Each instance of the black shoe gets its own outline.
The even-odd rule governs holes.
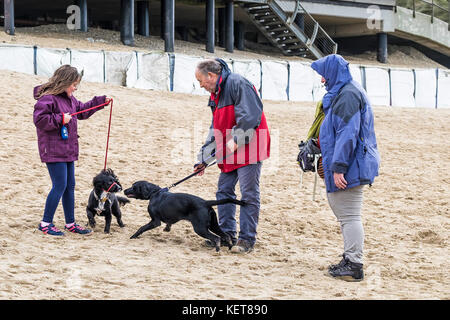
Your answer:
[[[220,239],[221,245],[221,247],[229,247],[229,244],[227,239],[222,238]],[[215,243],[214,243],[210,240],[205,240],[205,245],[210,248],[215,248]],[[230,235],[232,234],[226,233],[231,236],[229,237],[231,238],[232,246],[236,245],[237,241],[237,239],[232,236]]]
[[[249,241],[243,240],[238,240],[237,244],[234,246],[233,247],[231,250],[232,253],[249,253],[253,251],[253,246]]]
[[[337,264],[333,264],[328,267],[328,271],[331,271],[336,269],[337,268],[344,266],[346,263],[345,255],[343,253],[342,257],[343,257],[339,263]]]
[[[364,278],[363,268],[363,264],[351,262],[348,258],[345,258],[345,262],[342,266],[337,266],[333,269],[329,270],[329,273],[332,277],[341,279],[347,281],[355,282],[358,281],[362,281]]]

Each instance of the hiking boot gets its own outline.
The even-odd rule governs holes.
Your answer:
[[[344,266],[346,263],[345,255],[343,253],[342,257],[343,257],[339,263],[337,264],[333,264],[328,267],[328,271],[335,270],[337,268]]]
[[[332,277],[341,279],[347,281],[353,282],[362,281],[364,278],[363,268],[363,264],[351,262],[349,259],[345,258],[345,262],[342,266],[337,266],[333,269],[328,271],[330,272],[329,273]]]
[[[214,243],[210,240],[205,240],[205,246],[209,248],[216,248],[215,243]],[[227,239],[222,238],[220,239],[221,245],[221,247],[229,247],[229,244]],[[229,234],[231,238],[232,246],[236,245],[237,241],[237,239],[232,236],[228,233]]]
[[[43,232],[45,234],[56,236],[64,236],[64,233],[58,229],[57,229],[53,223],[50,224],[46,226],[42,226],[40,223],[37,229]]]
[[[92,232],[92,230],[88,229],[86,229],[75,223],[73,225],[69,227],[65,226],[65,229],[73,233],[82,234],[88,234]]]
[[[232,247],[231,252],[236,253],[249,253],[253,250],[253,246],[249,241],[243,240],[238,240],[238,241],[235,246]]]

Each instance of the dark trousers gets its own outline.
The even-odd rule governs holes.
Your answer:
[[[257,229],[260,207],[260,194],[259,183],[262,163],[256,163],[239,168],[231,172],[220,174],[218,184],[218,190],[216,194],[216,199],[232,198],[236,199],[235,186],[239,180],[240,189],[243,201],[246,201],[247,205],[240,207],[239,223],[240,227],[238,239],[247,240],[252,246],[256,240]],[[218,206],[219,225],[223,231],[228,233],[235,238],[237,226],[235,215],[236,215],[236,205],[232,203],[221,205]]]
[[[62,198],[62,202],[65,218],[66,225],[74,222],[74,195],[75,185],[74,162],[59,162],[55,163],[46,163],[52,182],[52,188],[47,197],[44,211],[43,222],[53,223],[54,215],[60,201]]]

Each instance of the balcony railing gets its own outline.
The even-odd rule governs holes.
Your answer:
[[[396,0],[396,6],[404,7],[409,9],[413,11],[413,17],[416,17],[416,11],[430,16],[431,23],[433,23],[435,18],[437,18],[443,21],[448,23],[448,29],[450,32],[450,1],[446,0]]]

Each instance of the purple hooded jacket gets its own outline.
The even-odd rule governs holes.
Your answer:
[[[65,124],[68,130],[68,139],[63,140],[61,136],[62,118],[62,113],[73,113],[93,107],[104,103],[107,96],[96,96],[91,100],[85,103],[80,102],[73,96],[69,97],[65,92],[58,95],[45,95],[38,99],[37,93],[40,86],[34,87],[34,97],[37,101],[34,107],[33,120],[37,130],[38,146],[40,157],[42,162],[70,162],[78,160],[79,149],[77,129],[77,120],[83,120],[88,118],[97,111],[105,107],[102,107],[73,116],[69,123]]]

